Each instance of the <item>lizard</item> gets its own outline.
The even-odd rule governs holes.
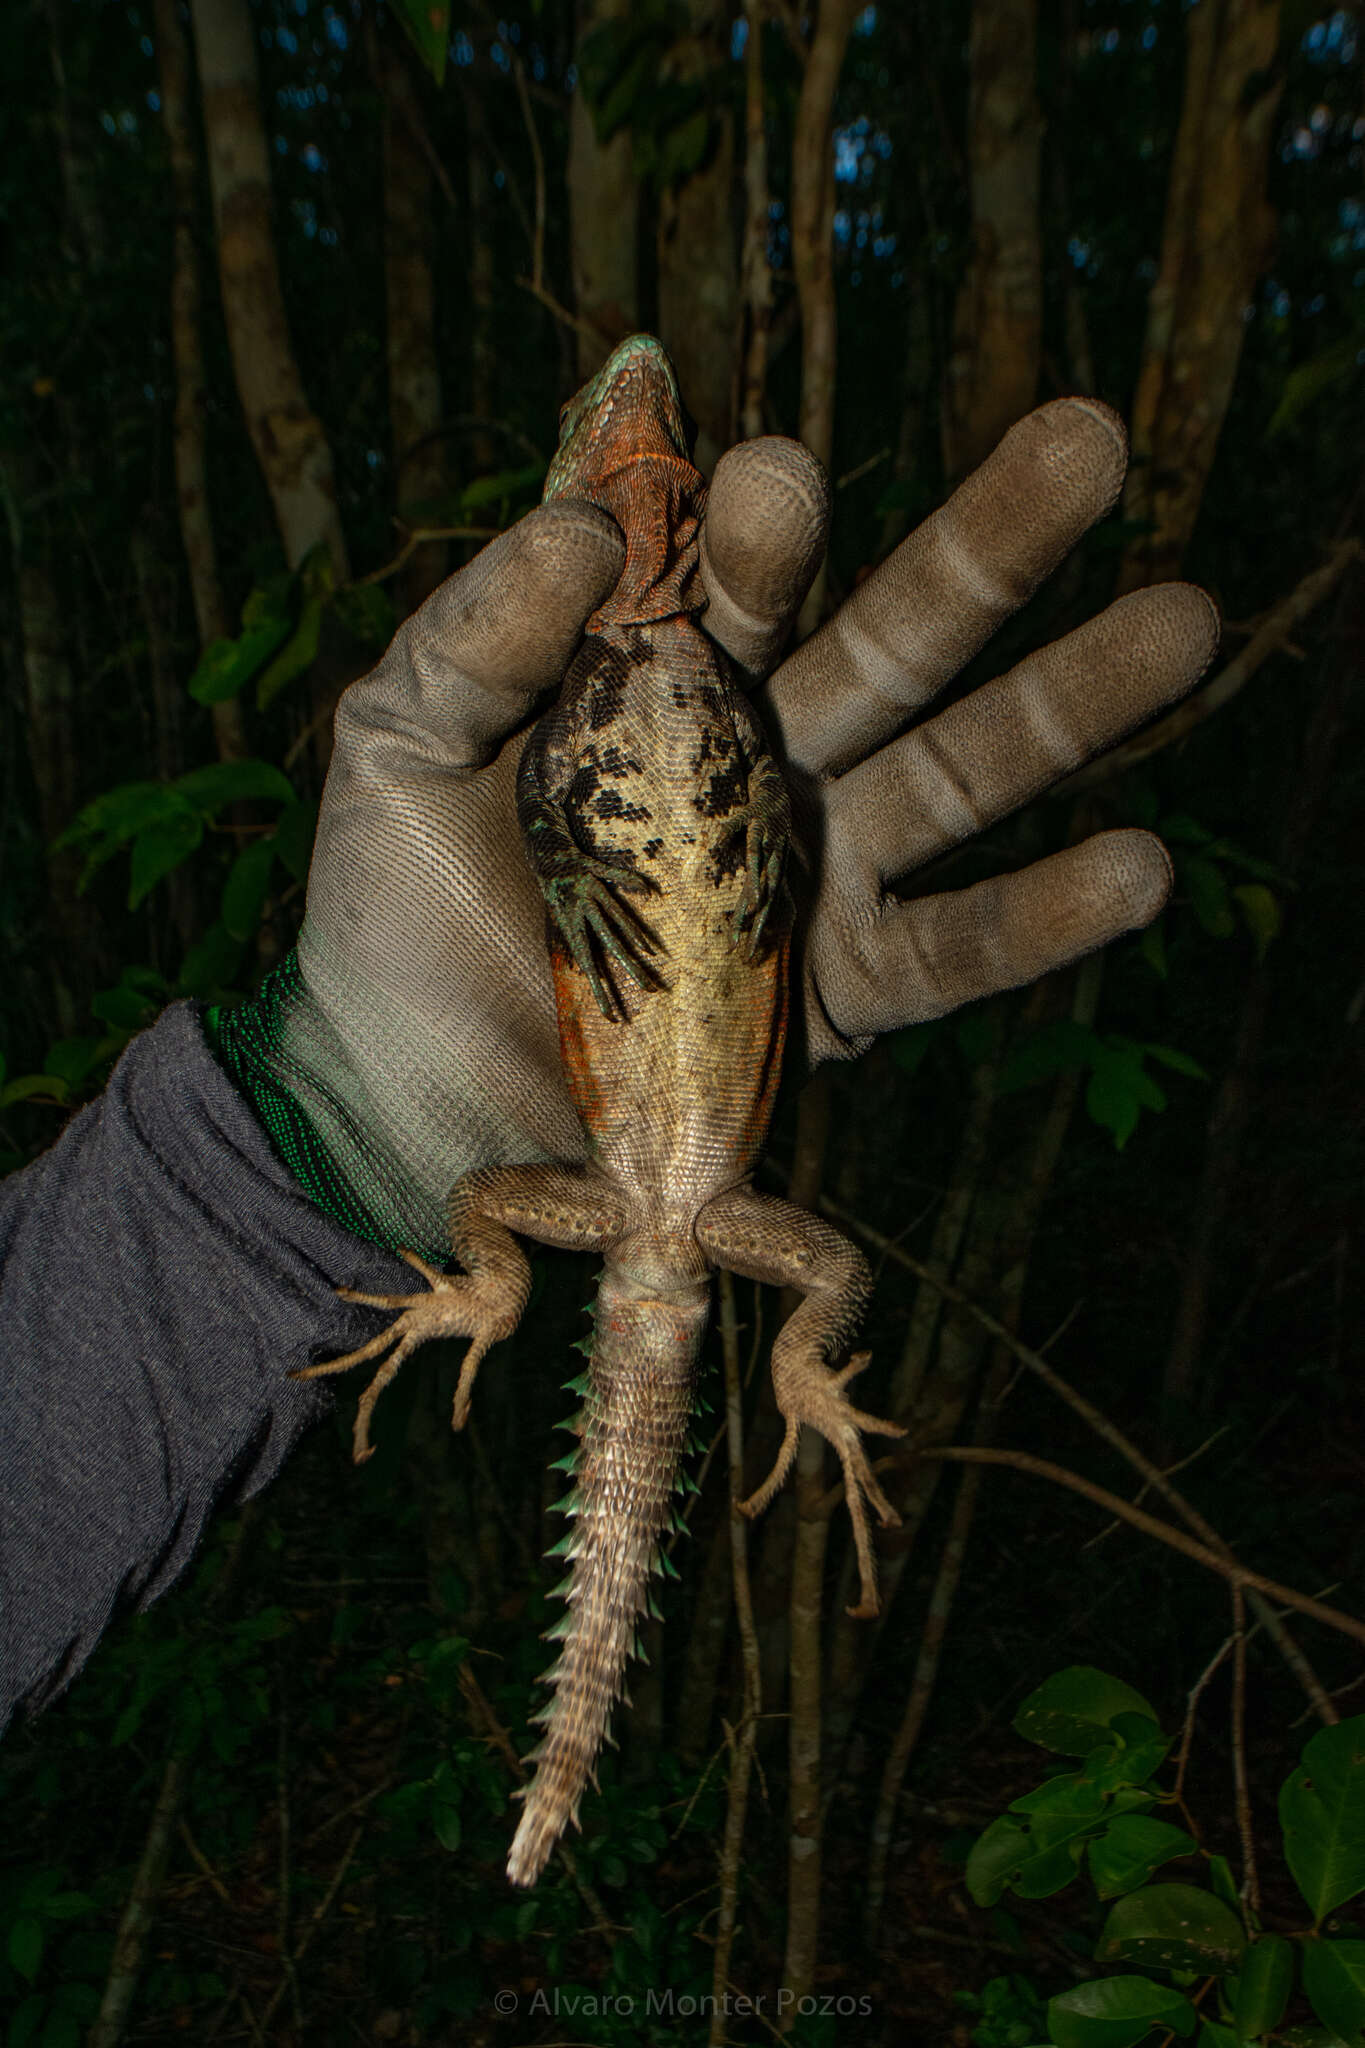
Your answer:
[[[822,1433],[841,1461],[861,1580],[855,1616],[878,1612],[869,1509],[888,1527],[898,1521],[869,1464],[861,1433],[902,1434],[900,1427],[852,1407],[846,1391],[871,1354],[844,1355],[872,1291],[867,1261],[831,1224],[751,1186],[771,1117],[785,1043],[793,904],[786,871],[792,824],[786,785],[730,660],[704,633],[699,531],[706,498],[672,365],[658,340],[643,334],[625,340],[564,410],[542,497],[585,500],[613,517],[626,540],[626,559],[616,587],[593,615],[557,698],[528,735],[515,791],[523,843],[545,899],[547,935],[565,1078],[589,1137],[588,1161],[484,1167],[462,1176],[448,1197],[454,1275],[404,1250],[427,1290],[410,1296],[339,1290],[347,1299],[397,1313],[380,1334],[347,1354],[301,1369],[300,1379],[382,1360],[360,1400],[352,1448],[363,1463],[376,1399],[416,1348],[438,1335],[470,1338],[453,1399],[453,1428],[464,1426],[481,1358],[516,1329],[528,1299],[531,1271],[516,1236],[602,1255],[587,1373],[569,1385],[582,1396],[564,1536],[552,1549],[569,1563],[548,1704],[506,1870],[514,1885],[533,1885],[581,1801],[623,1685],[666,1530],[697,1395],[712,1268],[799,1290],[802,1300],[773,1342],[771,1372],[785,1433],[773,1469],[741,1509],[758,1515],[791,1472],[803,1424]]]

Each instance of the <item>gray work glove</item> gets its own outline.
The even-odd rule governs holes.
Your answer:
[[[537,702],[564,674],[590,614],[615,584],[625,553],[613,521],[590,506],[561,500],[535,510],[440,588],[400,630],[377,668],[342,697],[298,949],[250,1003],[207,1020],[218,1054],[261,1113],[283,1157],[325,1208],[365,1236],[445,1258],[444,1198],[458,1176],[480,1165],[585,1157],[587,1140],[562,1080],[541,893],[522,852],[513,799],[518,760]],[[1192,688],[1216,649],[1217,616],[1203,592],[1181,584],[1140,591],[934,717],[920,714],[1118,496],[1127,452],[1118,419],[1090,400],[1042,406],[772,676],[758,703],[794,791],[798,821],[797,1013],[810,1063],[858,1053],[878,1034],[1039,976],[1152,919],[1167,897],[1171,870],[1161,842],[1141,830],[1114,831],[966,891],[903,900],[906,877],[1123,737]],[[703,534],[704,627],[755,679],[769,673],[825,547],[829,499],[820,466],[798,443],[767,437],[730,450],[716,469]]]

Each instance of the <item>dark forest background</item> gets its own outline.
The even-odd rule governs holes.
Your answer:
[[[642,0],[510,0],[507,9],[357,0],[14,0],[4,15],[0,627],[0,1166],[37,1154],[166,1000],[244,995],[293,942],[335,699],[435,583],[537,499],[561,404],[623,333],[649,327],[673,350],[706,466],[737,436],[798,432],[831,467],[836,521],[822,605],[833,605],[1038,400],[1095,392],[1128,419],[1135,458],[1125,499],[972,672],[979,680],[1141,583],[1181,574],[1206,584],[1227,621],[1220,661],[1190,705],[943,866],[933,885],[955,887],[1116,822],[1154,824],[1176,856],[1176,897],[1156,929],[1037,987],[902,1035],[786,1097],[763,1178],[839,1219],[879,1266],[866,1405],[908,1422],[914,1444],[1009,1448],[1132,1500],[1289,1586],[1358,1608],[1362,1558],[1359,1219],[1365,960],[1361,657],[1365,636],[1365,130],[1360,11],[1289,0]],[[145,1616],[123,1618],[65,1699],[0,1750],[0,2001],[10,2043],[767,2040],[1017,2044],[1043,2039],[1038,2002],[1089,1976],[1102,1909],[1083,1891],[978,1908],[963,1885],[969,1842],[1037,1773],[1010,1717],[1049,1672],[1085,1663],[1130,1683],[1189,1741],[1182,1807],[1271,1925],[1294,1925],[1274,1823],[1275,1790],[1315,1725],[1361,1711],[1359,1644],[1228,1581],[1034,1471],[898,1457],[885,1473],[905,1526],[882,1544],[883,1619],[848,1621],[846,1523],[810,1462],[759,1527],[734,1533],[723,1366],[754,1476],[772,1455],[765,1354],[780,1307],[744,1285],[725,1295],[677,1566],[581,1839],[528,1898],[501,1876],[554,1567],[542,1564],[591,1264],[547,1255],[523,1330],[485,1371],[467,1436],[446,1428],[455,1358],[425,1354],[385,1398],[373,1464],[347,1462],[353,1389],[264,1500],[223,1519],[190,1581]],[[724,1987],[766,2002],[759,2015],[689,2005]],[[1297,2003],[1274,2040],[1332,2041]],[[1232,2041],[1207,1998],[1202,2048]]]

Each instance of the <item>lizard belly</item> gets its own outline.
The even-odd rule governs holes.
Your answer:
[[[729,937],[671,928],[675,920],[660,915],[653,924],[669,950],[660,971],[668,979],[665,988],[622,991],[627,1020],[605,1019],[582,975],[557,946],[552,952],[561,1044],[568,1084],[593,1141],[595,1157],[610,1177],[636,1193],[655,1214],[688,1229],[705,1202],[750,1174],[766,1136],[780,1072],[787,1008],[787,942],[783,936],[755,963]]]

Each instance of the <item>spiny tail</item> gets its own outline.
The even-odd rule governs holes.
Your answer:
[[[694,1401],[699,1351],[707,1314],[706,1297],[686,1306],[631,1299],[608,1271],[598,1293],[590,1368],[576,1387],[584,1395],[583,1409],[572,1425],[582,1442],[569,1462],[576,1482],[560,1506],[572,1525],[552,1552],[572,1560],[572,1570],[560,1588],[569,1609],[548,1635],[563,1641],[561,1655],[544,1677],[554,1688],[553,1698],[537,1718],[547,1731],[527,1761],[537,1765],[509,1856],[507,1875],[517,1886],[533,1885],[569,1821],[577,1825],[579,1805],[623,1686],[627,1661],[637,1649],[637,1627],[650,1602],[648,1580],[660,1566],[660,1538],[672,1523],[672,1505]]]

